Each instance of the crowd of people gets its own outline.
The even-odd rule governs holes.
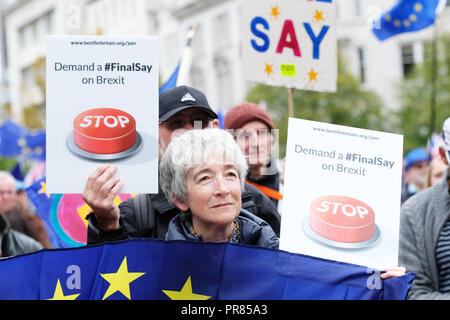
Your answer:
[[[281,223],[283,180],[283,162],[273,156],[271,152],[275,139],[276,126],[265,109],[254,103],[244,102],[230,109],[224,117],[224,130],[219,129],[218,116],[210,106],[203,92],[187,86],[178,86],[161,93],[159,99],[159,188],[158,194],[140,194],[116,205],[114,199],[119,193],[124,182],[116,174],[117,167],[112,164],[102,164],[88,176],[82,198],[93,210],[88,216],[87,245],[133,238],[152,238],[156,239],[239,243],[274,249],[278,249]],[[402,194],[399,267],[386,268],[382,278],[402,275],[407,270],[417,274],[409,294],[409,298],[450,298],[450,219],[450,194],[448,165],[450,161],[450,118],[444,122],[439,157],[432,158],[425,148],[419,148],[408,152],[405,157]],[[30,213],[27,209],[28,202],[19,193],[24,190],[16,187],[15,179],[7,172],[0,172],[0,237],[2,256],[11,256],[51,247],[44,225],[37,215]],[[193,99],[183,99],[188,93]]]

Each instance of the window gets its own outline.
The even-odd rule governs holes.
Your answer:
[[[32,45],[36,42],[43,41],[46,35],[50,33],[54,32],[54,23],[55,16],[53,10],[48,12],[36,19],[24,26],[19,30],[20,39],[22,48],[27,48]]]
[[[192,40],[192,48],[193,56],[195,57],[203,53],[204,51],[203,36],[203,32],[202,25],[196,25],[195,28],[195,32],[194,36]]]
[[[200,67],[198,66],[193,65],[189,73],[190,81],[193,87],[198,89],[204,91],[205,87],[205,79],[204,74]]]
[[[217,15],[215,19],[214,20],[214,38],[217,46],[219,47],[225,45],[229,44],[229,18],[227,13],[222,13],[218,15]]]
[[[30,46],[32,44],[33,40],[33,32],[34,34],[33,28],[33,24],[28,24],[21,28],[19,32],[20,34],[20,39],[22,48],[26,48]]]
[[[403,66],[403,76],[406,77],[412,72],[414,65],[414,54],[413,45],[411,44],[401,45],[402,64]]]
[[[25,68],[23,68],[22,71],[23,86],[25,90],[31,90],[35,84],[34,75],[34,73],[31,66]]]
[[[355,14],[357,16],[361,16],[361,5],[360,0],[354,0],[354,4]]]
[[[227,109],[232,106],[233,89],[232,88],[231,66],[227,59],[220,57],[215,57],[214,63],[216,70],[217,78],[217,82],[218,100],[220,105],[217,107],[220,109]]]

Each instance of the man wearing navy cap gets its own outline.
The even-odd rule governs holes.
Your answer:
[[[406,201],[410,197],[426,188],[426,183],[429,167],[429,163],[431,160],[431,158],[427,151],[423,148],[416,148],[407,153],[405,160],[405,183],[403,187],[402,194],[402,203]]]
[[[439,149],[441,159],[448,166],[441,180],[429,188],[422,191],[413,196],[404,203],[401,210],[399,254],[399,265],[405,266],[408,271],[414,272],[416,276],[408,295],[408,299],[450,299],[450,268],[449,264],[450,258],[450,171],[448,167],[450,160],[450,117],[444,123],[442,132],[443,144]]]
[[[143,237],[164,239],[170,221],[179,211],[176,206],[169,202],[160,188],[158,194],[142,194],[127,200],[116,206],[113,200],[120,190],[122,183],[119,177],[115,177],[116,166],[106,164],[99,167],[89,177],[83,193],[83,198],[94,211],[88,217],[88,244],[120,240],[130,238],[143,238]],[[217,114],[211,108],[204,94],[199,90],[186,86],[179,86],[167,90],[161,93],[159,99],[159,149],[161,154],[165,151],[172,138],[186,130],[218,127],[219,123]],[[279,237],[281,218],[274,204],[256,188],[246,183],[245,190],[242,194],[242,207],[250,211],[266,221]]]

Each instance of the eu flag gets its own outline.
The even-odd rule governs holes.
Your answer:
[[[166,90],[171,88],[175,87],[177,82],[180,66],[181,62],[180,61],[170,77],[169,78],[162,86],[159,90],[159,94],[160,94]]]
[[[29,159],[38,160],[45,160],[45,151],[46,147],[45,130],[42,129],[32,132],[26,128],[19,125],[10,120],[6,120],[0,127],[0,155],[7,157],[12,157],[21,156]]]
[[[374,26],[372,30],[377,38],[381,41],[385,40],[400,33],[418,31],[423,29],[433,24],[434,24],[436,13],[441,6],[442,0],[400,0],[396,5],[382,15]]]
[[[98,245],[66,249],[45,249],[36,253],[0,260],[0,299],[108,300],[276,300],[331,299],[335,300],[348,299],[405,299],[414,277],[413,273],[408,273],[403,276],[381,280],[378,271],[361,266],[317,258],[283,251],[225,243],[203,243],[180,241],[166,241],[151,239],[136,239]]]
[[[38,180],[33,184],[25,189],[29,198],[35,206],[38,214],[43,221],[46,227],[50,240],[52,244],[55,248],[60,248],[71,247],[72,245],[66,242],[63,237],[58,234],[59,229],[56,226],[54,214],[52,218],[52,208],[54,204],[55,198],[59,195],[51,194],[46,193],[46,181],[45,177]]]

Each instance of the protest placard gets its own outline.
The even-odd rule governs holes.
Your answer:
[[[397,266],[400,210],[403,135],[401,135],[298,119],[289,118],[282,222],[281,231],[280,248],[284,250],[377,268]]]
[[[118,168],[117,174],[124,182],[121,193],[157,193],[158,189],[158,42],[156,37],[104,36],[48,36],[47,40],[46,93],[47,102],[46,113],[47,137],[47,193],[81,193],[87,180],[88,175],[104,163],[116,164]]]
[[[287,0],[283,1],[261,0],[248,0],[243,2],[243,65],[245,78],[249,80],[274,86],[284,86],[290,88],[319,91],[336,91],[337,67],[336,14],[335,1],[329,0]]]

